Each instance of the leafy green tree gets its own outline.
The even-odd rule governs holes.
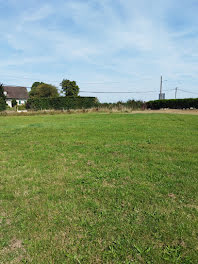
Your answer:
[[[3,83],[2,85],[0,82],[0,97],[6,99],[6,97],[4,93]]]
[[[37,87],[42,84],[45,84],[42,82],[35,82],[32,84],[31,91],[29,92],[29,96],[32,97],[37,97],[38,92]]]
[[[75,97],[78,96],[80,90],[78,85],[77,85],[75,81],[71,81],[66,79],[63,79],[63,80],[60,85],[61,85],[62,89],[62,91],[65,95],[66,96],[71,96]]]
[[[54,97],[58,97],[59,95],[57,88],[58,87],[52,86],[54,85],[48,84],[43,83],[37,86],[34,86],[29,93],[30,98],[41,98]]]
[[[4,94],[3,84],[0,84],[0,111],[2,111],[6,110],[6,96]]]
[[[42,84],[45,84],[42,82],[34,82],[32,85],[31,89],[35,88]]]

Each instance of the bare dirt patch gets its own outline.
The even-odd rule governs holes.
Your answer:
[[[161,109],[159,110],[151,110],[135,111],[131,112],[132,114],[139,113],[146,113],[144,114],[151,113],[162,113],[177,114],[187,114],[198,115],[198,109],[192,109],[194,110],[187,109],[183,110],[179,109]]]
[[[149,109],[141,110],[132,110],[134,109],[124,107],[120,108],[115,107],[111,109],[107,108],[100,108],[96,110],[97,109],[88,109],[87,112],[92,112],[107,113],[118,113],[133,114],[142,113],[146,114],[151,113],[161,113],[178,114],[187,114],[198,115],[198,109],[165,109],[153,110]]]
[[[11,242],[10,248],[12,249],[10,250],[23,249],[22,242],[22,241],[17,239],[13,239]]]

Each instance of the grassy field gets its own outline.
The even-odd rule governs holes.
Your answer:
[[[198,263],[198,116],[169,114],[103,114],[91,113],[87,114],[0,117],[0,263],[33,263],[37,264],[66,263],[168,263]]]

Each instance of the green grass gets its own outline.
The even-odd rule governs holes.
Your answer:
[[[198,116],[165,114],[90,114],[80,114],[45,116],[0,117],[0,257],[0,263],[33,263],[37,264],[66,263],[168,263],[197,263],[198,255]]]

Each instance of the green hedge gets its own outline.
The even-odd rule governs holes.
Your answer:
[[[146,103],[147,108],[154,109],[168,108],[173,109],[181,109],[194,108],[198,109],[198,98],[190,98],[186,99],[176,99],[164,100],[160,100],[150,101]]]
[[[0,111],[2,111],[6,110],[6,107],[7,105],[4,99],[5,98],[0,97]]]
[[[26,106],[27,109],[38,110],[44,110],[51,109],[60,110],[65,109],[63,110],[76,109],[80,109],[84,108],[85,109],[95,107],[98,105],[98,101],[97,98],[93,97],[59,97],[55,98],[40,98],[28,99]]]

